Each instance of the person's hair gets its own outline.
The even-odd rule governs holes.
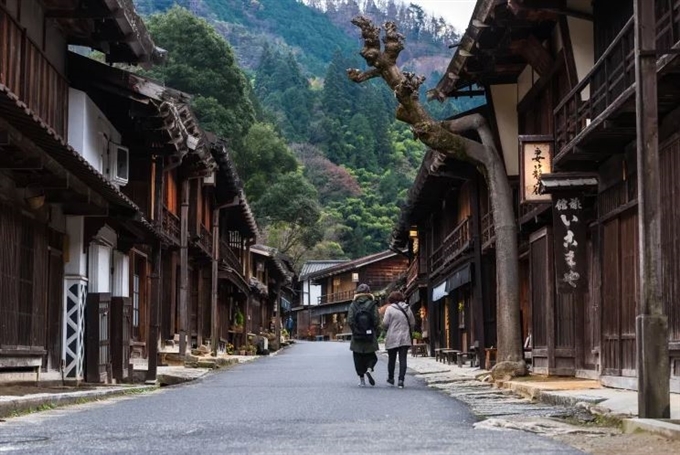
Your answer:
[[[388,302],[390,303],[394,303],[398,302],[405,301],[405,297],[404,294],[398,291],[393,291],[388,297]]]

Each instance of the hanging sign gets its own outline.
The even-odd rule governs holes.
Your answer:
[[[583,198],[582,193],[560,193],[553,194],[553,219],[555,266],[557,289],[559,293],[581,293],[587,291],[587,257],[586,252],[587,228],[583,206]]]
[[[521,181],[520,193],[521,203],[545,203],[551,201],[551,195],[541,193],[541,174],[548,174],[552,172],[552,154],[554,139],[550,136],[519,136],[520,154],[520,183]]]

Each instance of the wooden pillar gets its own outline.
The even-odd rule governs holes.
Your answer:
[[[219,338],[218,335],[219,328],[218,311],[218,279],[219,241],[220,243],[219,232],[219,209],[214,209],[213,214],[212,234],[213,236],[212,255],[211,296],[211,346],[212,354],[216,357]]]
[[[278,282],[276,286],[276,300],[275,305],[276,311],[275,326],[276,344],[280,349],[281,329],[281,286],[282,288],[281,282]]]
[[[147,341],[147,358],[148,364],[146,377],[146,381],[155,383],[157,374],[159,333],[160,325],[161,294],[162,248],[160,240],[155,240],[152,247],[150,286],[149,319],[149,327]],[[154,215],[154,219],[157,226],[162,226],[163,207],[162,202],[163,198],[164,172],[164,158],[158,155],[155,159],[154,194],[152,195]]]
[[[635,57],[637,124],[637,155],[639,246],[640,251],[639,264],[640,282],[638,315],[636,321],[637,362],[638,384],[638,413],[640,418],[670,418],[670,374],[668,344],[668,322],[663,310],[662,277],[660,175],[658,133],[657,81],[656,64],[657,60],[655,2],[647,0],[634,0],[635,28]]]
[[[188,306],[188,223],[189,201],[189,178],[182,178],[181,189],[180,233],[180,267],[179,314],[179,353],[180,357],[186,356],[187,344]]]

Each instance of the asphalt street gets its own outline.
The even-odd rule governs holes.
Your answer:
[[[407,375],[405,388],[401,390],[386,384],[386,359],[381,356],[376,371],[377,386],[360,388],[354,371],[348,342],[302,342],[288,348],[278,355],[260,359],[209,375],[204,379],[187,385],[165,388],[153,393],[47,411],[10,419],[0,424],[0,452],[12,453],[89,454],[112,453],[290,454],[575,454],[582,453],[547,438],[515,430],[500,431],[473,429],[472,425],[477,419],[463,403],[439,391],[427,387],[411,375]]]

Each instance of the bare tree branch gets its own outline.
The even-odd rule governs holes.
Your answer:
[[[362,82],[380,76],[392,90],[399,103],[396,112],[396,118],[410,125],[415,137],[434,150],[457,159],[481,165],[489,190],[496,235],[497,297],[498,364],[493,370],[498,376],[526,374],[521,341],[519,311],[519,288],[517,234],[511,189],[503,160],[496,148],[494,138],[488,124],[482,115],[475,114],[449,121],[435,121],[419,102],[419,90],[426,78],[411,73],[402,72],[397,65],[398,56],[404,48],[404,36],[398,33],[396,24],[390,21],[384,24],[383,50],[380,44],[380,29],[365,17],[360,16],[352,20],[353,24],[360,28],[364,44],[361,54],[370,68],[365,72],[355,69],[348,70],[349,78],[356,82]],[[459,133],[473,130],[477,132],[481,142],[468,139]]]

